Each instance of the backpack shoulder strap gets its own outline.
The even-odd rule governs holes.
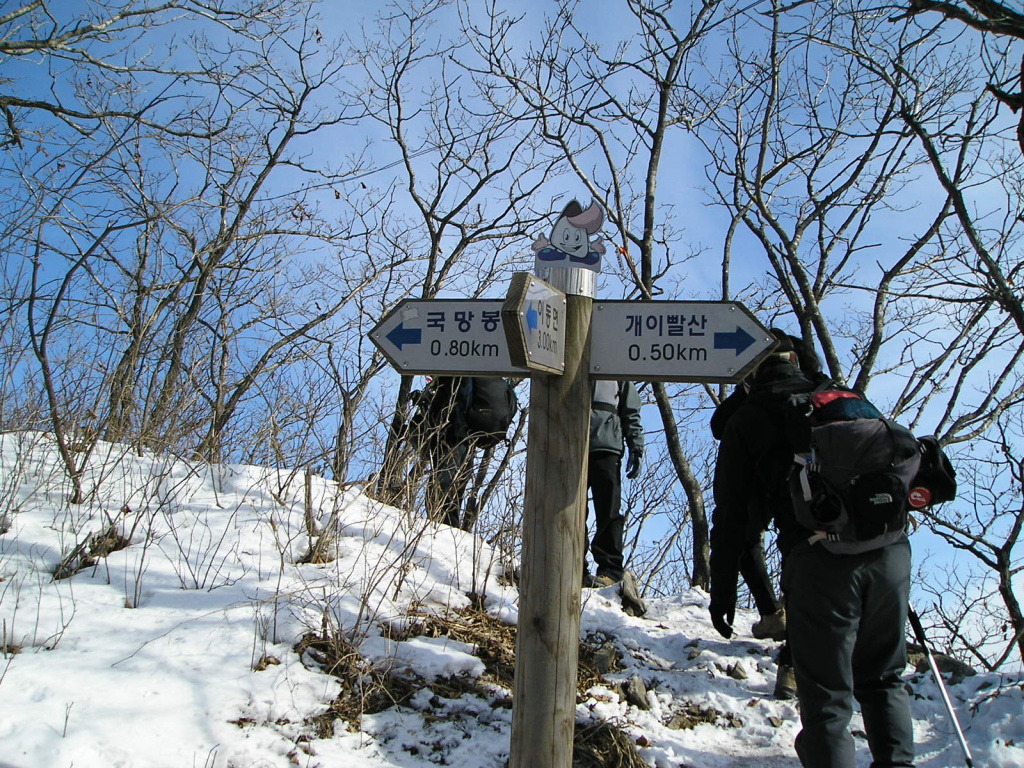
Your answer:
[[[819,383],[811,392],[811,394],[816,394],[834,388],[840,388],[841,386],[837,380],[832,378],[828,378]]]

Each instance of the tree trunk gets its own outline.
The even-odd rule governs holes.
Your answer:
[[[708,521],[704,503],[702,490],[681,447],[673,411],[664,384],[659,382],[652,385],[657,406],[662,419],[667,448],[678,478],[683,488],[689,503],[693,542],[693,560],[691,576],[691,586],[708,589],[710,585],[710,550]]]

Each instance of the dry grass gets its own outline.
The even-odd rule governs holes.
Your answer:
[[[67,578],[84,569],[95,566],[99,559],[106,557],[113,552],[124,549],[131,544],[129,539],[121,535],[116,525],[112,524],[98,533],[90,533],[65,556],[54,570],[53,577],[56,581]]]
[[[474,646],[476,656],[483,661],[486,670],[481,680],[509,689],[513,687],[515,660],[516,627],[502,622],[484,611],[473,607],[450,612],[442,616],[418,615],[403,631],[385,627],[385,636],[396,641],[408,640],[418,636],[435,638],[444,636]],[[603,682],[603,673],[618,668],[621,657],[609,635],[598,633],[587,637],[580,645],[578,668],[578,692],[581,697],[590,688]]]
[[[341,681],[343,690],[324,712],[305,722],[315,738],[331,738],[335,722],[340,718],[352,732],[359,729],[362,715],[375,713],[407,702],[419,691],[428,687],[438,701],[430,703],[440,707],[440,699],[454,700],[466,695],[475,695],[490,702],[493,707],[511,708],[515,655],[516,628],[500,621],[474,606],[439,616],[424,614],[414,616],[400,628],[384,627],[384,635],[397,643],[419,637],[447,637],[474,647],[474,653],[484,662],[485,670],[481,677],[453,676],[425,681],[408,669],[382,670],[363,659],[354,646],[342,637],[329,637],[307,634],[295,647],[295,651]],[[639,754],[636,741],[617,724],[609,720],[576,724],[573,748],[573,768],[647,768]],[[586,638],[580,645],[578,676],[578,697],[582,701],[587,690],[599,684],[607,684],[602,675],[620,668],[621,656],[609,634],[597,633]],[[685,706],[675,712],[670,728],[691,728],[700,723],[721,723],[723,715],[715,710],[693,706]]]
[[[723,725],[730,727],[741,727],[742,723],[733,715],[721,712],[713,708],[694,704],[690,702],[685,702],[680,706],[673,709],[672,717],[667,724],[668,727],[678,730],[688,730],[702,724]]]
[[[294,647],[300,658],[313,660],[324,672],[335,677],[341,682],[342,690],[326,711],[307,721],[319,738],[328,738],[333,735],[335,719],[340,719],[352,730],[359,730],[362,714],[374,714],[407,701],[423,685],[369,664],[342,634],[328,632],[326,637],[307,632]]]
[[[419,636],[434,638],[445,636],[457,641],[471,645],[475,648],[475,654],[484,663],[485,673],[480,679],[511,690],[513,684],[515,657],[516,627],[502,622],[485,612],[475,607],[450,612],[444,616],[422,615],[416,616],[411,624],[401,632],[385,627],[385,635],[396,642]]]
[[[595,686],[604,683],[604,674],[620,669],[621,659],[621,653],[615,646],[613,637],[605,633],[594,633],[586,637],[580,645],[577,675],[577,683],[578,697],[581,701],[586,691]]]
[[[318,734],[330,734],[335,718],[341,719],[352,730],[358,729],[362,715],[375,713],[406,702],[418,691],[428,687],[438,697],[456,699],[468,694],[490,700],[493,706],[510,708],[515,664],[516,629],[474,606],[440,615],[418,614],[402,628],[384,627],[384,636],[396,642],[409,640],[415,637],[447,637],[473,647],[475,655],[483,662],[486,671],[479,677],[454,676],[425,681],[412,672],[400,670],[383,670],[368,663],[348,640],[326,629],[304,635],[294,648],[298,654],[341,681],[343,690],[329,708],[309,723]],[[581,701],[585,691],[602,681],[600,667],[617,667],[619,655],[611,650],[611,637],[597,634],[581,644],[578,672],[578,690]]]
[[[648,768],[648,764],[639,756],[634,739],[611,721],[596,721],[584,724],[577,723],[574,735],[572,768]]]

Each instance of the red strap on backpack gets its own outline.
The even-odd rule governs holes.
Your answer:
[[[836,400],[845,398],[856,399],[862,399],[858,393],[850,390],[839,390],[833,389],[813,393],[812,398],[812,404],[816,409]]]

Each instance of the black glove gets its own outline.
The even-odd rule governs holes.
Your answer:
[[[712,600],[709,609],[712,623],[714,627],[721,635],[727,639],[731,637],[733,633],[732,624],[734,620],[735,612],[735,607],[724,607]]]
[[[629,479],[634,479],[639,476],[642,461],[643,451],[639,449],[631,449],[628,454],[625,475]]]

